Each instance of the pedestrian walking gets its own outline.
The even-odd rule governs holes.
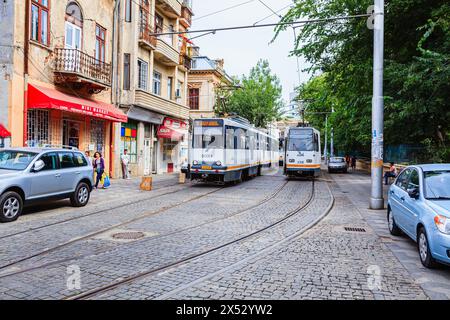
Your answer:
[[[385,185],[388,185],[389,178],[393,177],[393,178],[397,177],[397,170],[395,166],[395,163],[391,162],[389,171],[385,173],[384,177],[385,181]]]
[[[90,165],[93,166],[93,159],[90,154],[90,151],[86,151],[85,154],[86,157]]]
[[[103,158],[100,152],[96,152],[94,155],[94,159],[93,163],[94,169],[96,173],[96,179],[95,188],[98,189],[98,186],[103,176],[105,169],[105,163]]]
[[[354,156],[352,156],[351,160],[351,164],[352,172],[356,171],[356,166],[357,158]]]
[[[350,168],[351,163],[351,159],[349,155],[346,155],[345,160],[347,164],[347,167]]]
[[[122,171],[123,175],[123,179],[130,179],[129,175],[129,171],[128,167],[130,162],[130,157],[126,148],[121,156]]]

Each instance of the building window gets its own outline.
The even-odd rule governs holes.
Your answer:
[[[132,20],[132,0],[126,0],[125,3],[125,22],[131,22]]]
[[[49,134],[49,111],[43,110],[33,109],[28,111],[27,120],[28,131],[27,136],[27,145],[30,147],[35,147],[50,143]]]
[[[130,76],[131,78],[130,71],[130,54],[126,53],[125,52],[124,57],[123,78],[123,89],[126,90],[130,90]]]
[[[137,123],[131,121],[127,123],[122,123],[121,132],[121,154],[123,154],[124,150],[127,149],[130,157],[130,162],[133,163],[137,163],[137,127],[138,127]]]
[[[167,90],[167,97],[170,101],[172,99],[173,91],[173,77],[168,77]]]
[[[193,89],[189,89],[189,106],[191,110],[199,110],[199,91],[201,91],[197,88],[191,88]]]
[[[104,121],[95,119],[91,119],[90,122],[90,143],[94,146],[94,150],[103,154],[105,153],[105,149],[106,125]]]
[[[106,29],[97,24],[96,27],[96,37],[95,54],[95,59],[101,62],[105,62],[105,55],[106,49],[105,51],[106,33]]]
[[[49,0],[32,0],[31,7],[31,39],[44,45],[49,45],[49,31],[50,27],[49,16]]]
[[[139,89],[148,90],[148,63],[144,61],[139,59],[138,62],[138,87]]]
[[[163,31],[164,20],[163,19],[160,15],[156,14],[155,15],[155,33],[162,33]]]
[[[157,95],[161,95],[161,79],[162,77],[161,73],[155,71],[153,77],[153,93]]]
[[[176,99],[181,99],[182,95],[183,82],[179,81],[178,80],[176,94]]]

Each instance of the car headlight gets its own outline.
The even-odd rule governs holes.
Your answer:
[[[193,165],[197,165],[200,163],[198,161],[194,160],[193,163]]]
[[[438,216],[435,216],[434,221],[439,231],[445,234],[450,234],[450,219],[440,215],[436,215]]]
[[[222,162],[220,161],[218,161],[214,164],[216,164],[216,166],[222,166]]]

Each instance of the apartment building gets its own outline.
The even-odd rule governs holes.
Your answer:
[[[224,71],[224,60],[215,60],[211,59],[206,56],[199,56],[199,48],[193,47],[192,50],[193,54],[192,61],[192,67],[189,73],[188,79],[189,101],[190,115],[191,119],[216,117],[215,108],[218,99],[217,95],[219,89],[226,89],[233,85],[233,79]]]
[[[112,70],[113,19],[115,6],[115,0],[24,0],[22,1],[4,1],[0,21],[0,97],[0,121],[3,144],[18,146],[69,145],[84,151],[101,152],[106,160],[107,172],[114,167],[115,151],[113,144],[116,124],[127,120],[127,116],[111,104]]]
[[[191,26],[192,16],[192,1],[162,0],[123,0],[119,18],[117,63],[119,70],[118,87],[114,95],[116,104],[127,114],[128,120],[118,130],[116,144],[120,146],[121,154],[126,148],[131,157],[131,169],[133,175],[143,175],[176,172],[181,169],[181,163],[188,157],[188,130],[189,108],[187,104],[187,94],[188,72],[191,65],[189,41],[184,35],[175,34],[156,36],[154,34],[185,31]]]

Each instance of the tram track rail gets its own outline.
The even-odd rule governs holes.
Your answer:
[[[272,223],[264,227],[235,239],[212,247],[197,253],[192,254],[173,262],[132,275],[104,286],[93,289],[77,295],[66,297],[65,300],[83,300],[95,297],[103,293],[110,291],[119,287],[158,273],[166,271],[170,269],[179,267],[188,263],[196,259],[207,255],[261,234],[283,223],[291,218],[307,209],[313,201],[315,197],[315,183],[312,179],[312,187],[309,199],[303,204],[289,212],[283,217]]]
[[[145,214],[116,225],[91,233],[82,237],[76,238],[62,244],[15,261],[2,266],[0,266],[0,272],[13,266],[31,259],[54,252],[71,244],[81,241],[86,240],[115,229],[122,227],[126,225],[154,215],[159,214],[182,205],[205,197],[220,191],[226,188],[226,185],[208,193],[169,207],[166,207],[151,213]],[[213,219],[208,220],[202,223],[189,226],[184,228],[180,228],[167,233],[158,235],[147,239],[152,241],[179,233],[195,229],[203,226],[234,217],[256,208],[264,204],[277,197],[290,181],[285,180],[283,184],[267,197],[260,202],[251,206],[233,213],[233,214]],[[40,269],[74,260],[74,256],[69,258],[61,259],[40,265],[27,268],[9,273],[0,274],[0,279],[31,271]],[[75,258],[80,259],[101,254],[110,251],[109,249],[78,256]],[[126,246],[126,244],[121,244],[121,246]]]
[[[189,185],[184,188],[180,188],[180,190],[165,192],[165,193],[149,197],[144,197],[137,200],[131,201],[126,202],[119,205],[95,211],[91,211],[85,214],[58,221],[40,226],[5,235],[0,236],[0,240],[1,240],[16,236],[21,235],[50,227],[85,218],[93,216],[107,212],[113,210],[121,209],[126,207],[139,201],[148,201],[156,199],[171,194],[183,191],[189,189]],[[178,184],[173,184],[156,188],[154,191],[162,190],[168,188],[174,187],[178,185]],[[0,266],[0,271],[2,268]],[[73,210],[76,211],[76,209]]]

